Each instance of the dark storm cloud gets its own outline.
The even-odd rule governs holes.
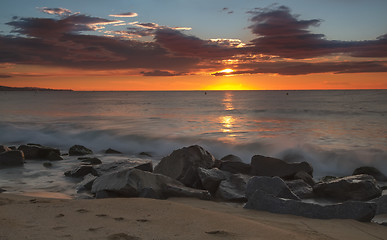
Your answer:
[[[133,25],[125,31],[105,31],[121,38],[92,35],[107,26],[124,22],[117,20],[111,20],[79,14],[66,15],[64,9],[45,9],[53,14],[60,15],[59,19],[47,18],[15,18],[7,24],[13,27],[13,31],[16,35],[0,36],[0,63],[26,64],[102,70],[107,69],[141,69],[144,76],[174,76],[194,70],[201,69],[225,68],[222,64],[223,60],[231,60],[235,62],[231,67],[238,70],[231,74],[277,73],[284,75],[294,75],[329,72],[335,73],[374,72],[387,72],[386,62],[378,61],[358,61],[313,63],[300,61],[306,58],[321,57],[332,54],[337,54],[355,57],[387,57],[387,34],[373,40],[347,42],[343,41],[327,40],[323,34],[317,34],[310,31],[310,27],[318,27],[321,23],[320,19],[301,20],[298,16],[291,14],[290,9],[283,6],[267,9],[257,9],[253,11],[252,24],[249,28],[257,37],[244,46],[238,39],[218,39],[206,40],[178,31],[189,28],[173,28],[152,23],[129,23]],[[131,39],[123,39],[137,36],[154,36],[154,42],[139,41]],[[298,59],[297,62],[284,61],[284,58]],[[215,73],[216,77],[225,74]]]
[[[330,54],[345,53],[354,57],[387,57],[387,43],[385,35],[375,40],[363,41],[349,41],[327,40],[323,34],[317,34],[313,33],[308,29],[311,27],[316,27],[321,24],[321,20],[317,19],[305,20],[298,19],[298,16],[291,14],[290,9],[284,6],[280,6],[276,8],[270,8],[258,9],[248,12],[254,16],[250,20],[254,23],[249,28],[259,37],[251,41],[254,47],[256,52],[270,55],[274,55],[287,58],[300,59],[324,56]]]
[[[170,51],[180,55],[198,57],[204,59],[212,59],[229,58],[237,54],[242,54],[246,50],[241,48],[226,47],[211,41],[206,41],[194,36],[190,36],[182,33],[178,31],[170,29],[158,29],[155,34],[155,38],[156,42],[162,46]]]
[[[247,74],[255,74],[264,73],[286,75],[303,75],[317,73],[333,73],[338,74],[347,73],[382,72],[387,72],[387,62],[383,61],[365,61],[361,62],[328,62],[316,63],[294,62],[263,62],[243,65],[242,67],[246,67],[252,70],[238,70],[231,73],[232,75]],[[214,76],[219,76],[230,75],[230,73],[217,72],[212,74]]]
[[[180,76],[185,74],[182,73],[175,73],[167,71],[157,70],[153,70],[155,71],[144,72],[140,72],[144,75],[142,76]]]
[[[11,78],[12,76],[11,75],[1,74],[0,73],[0,78]]]
[[[79,14],[76,14],[59,19],[45,18],[22,18],[6,23],[14,28],[13,32],[18,33],[32,37],[49,38],[54,37],[56,38],[66,33],[75,33],[83,31],[94,31],[101,28],[105,25],[119,23],[123,21],[109,20],[101,18],[88,16]]]

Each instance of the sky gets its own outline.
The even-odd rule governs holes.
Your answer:
[[[0,85],[18,87],[36,87],[81,90],[105,91],[118,90],[281,90],[304,89],[387,89],[387,1],[383,0],[222,0],[81,0],[0,0]]]

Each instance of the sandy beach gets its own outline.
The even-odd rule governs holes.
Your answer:
[[[43,198],[34,196],[22,196],[2,193],[0,197],[0,239],[4,240],[37,239],[102,239],[110,240],[115,239],[234,239],[353,239],[387,239],[387,227],[372,223],[364,223],[353,220],[319,220],[287,215],[273,214],[260,211],[247,210],[233,204],[182,198],[174,198],[166,200],[161,200],[137,198],[128,198],[80,200]]]

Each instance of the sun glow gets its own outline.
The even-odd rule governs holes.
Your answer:
[[[218,72],[220,73],[228,73],[226,74],[231,73],[235,71],[229,68],[225,69],[222,70]]]

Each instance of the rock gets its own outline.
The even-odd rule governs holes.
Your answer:
[[[356,169],[355,169],[352,175],[366,174],[369,175],[373,176],[377,181],[387,181],[387,176],[386,176],[381,172],[377,169],[373,167],[365,166],[361,167],[360,167]]]
[[[356,219],[354,220],[369,222],[375,216],[376,208],[376,204],[370,202],[348,201],[338,204],[322,205],[289,199],[280,198],[261,190],[256,190],[243,208],[267,211],[272,213],[289,214],[311,218],[324,219],[331,219],[335,218],[342,219]]]
[[[82,163],[87,164],[95,165],[102,164],[102,161],[99,159],[95,157],[82,157],[84,158],[79,158],[77,159],[81,160]]]
[[[121,152],[110,148],[106,150],[105,153],[108,154],[122,154],[122,152]]]
[[[307,173],[303,171],[299,171],[301,172],[298,172],[294,175],[294,179],[300,179],[304,181],[306,183],[311,186],[314,186],[315,184],[315,182],[313,178]]]
[[[226,179],[220,182],[219,186],[215,194],[216,198],[228,201],[237,202],[246,202],[247,200],[245,192],[246,192],[246,187],[247,183],[251,177],[252,176],[248,176],[240,174],[232,174]]]
[[[6,192],[6,190],[1,188],[0,189],[0,193]]]
[[[22,145],[18,147],[18,151],[19,150],[23,151],[25,158],[26,159],[49,160],[55,156],[55,160],[59,158],[56,156],[60,156],[60,150],[58,149],[46,146],[43,146],[39,144],[28,144],[26,145]]]
[[[302,180],[300,179],[296,179],[298,180],[286,181],[286,183],[287,185],[292,192],[301,199],[305,199],[312,198],[314,197],[313,190],[313,188],[308,184]]]
[[[134,158],[127,160],[117,161],[110,163],[101,164],[101,165],[94,167],[97,172],[98,176],[99,176],[110,173],[115,171],[119,171],[123,169],[134,168],[139,169],[145,171],[152,172],[153,170],[153,165],[151,161],[145,161],[142,159],[135,159]]]
[[[387,195],[382,195],[382,196],[372,201],[377,203],[377,209],[376,214],[387,214]]]
[[[290,190],[288,186],[282,179],[278,177],[256,176],[250,179],[247,184],[246,189],[246,197],[249,199],[254,193],[254,192],[258,190],[266,192],[266,193],[274,195],[276,197],[290,199],[299,200],[299,197],[298,197]]]
[[[221,161],[226,162],[224,161],[233,162],[243,162],[241,158],[237,156],[230,154],[226,156],[225,155],[222,159],[221,157]]]
[[[343,200],[354,200],[365,201],[381,196],[382,191],[376,183],[375,178],[369,175],[363,175],[358,175],[339,178],[325,182],[319,183],[313,186],[313,191],[317,196],[322,197],[334,199],[342,201]]]
[[[96,193],[103,192],[99,195],[103,194],[109,196],[111,192],[113,196],[128,197],[148,197],[160,199],[164,199],[171,196],[186,197],[190,197],[195,196],[201,198],[207,198],[210,196],[208,191],[188,188],[178,181],[167,176],[144,171],[132,168],[133,169],[124,169],[120,171],[114,172],[98,177],[93,183],[91,192]]]
[[[0,153],[6,152],[7,151],[11,151],[11,149],[6,146],[2,145],[0,145]]]
[[[220,166],[220,170],[221,170],[236,174],[236,173],[245,174],[250,174],[251,172],[251,166],[252,165],[241,162],[227,161],[223,161]]]
[[[51,168],[52,167],[52,163],[50,162],[45,162],[44,161],[43,166],[47,168]]]
[[[97,171],[94,169],[92,165],[79,165],[81,166],[76,166],[72,169],[65,172],[64,175],[69,177],[80,178],[85,176],[89,174],[96,175],[97,175]]]
[[[48,155],[46,159],[52,161],[56,161],[63,160],[63,159],[57,152],[53,151],[51,151]]]
[[[92,150],[89,149],[81,145],[76,145],[72,146],[69,150],[69,155],[72,156],[81,156],[91,154],[93,153]]]
[[[91,190],[93,182],[94,182],[97,177],[92,174],[88,173],[90,174],[85,175],[82,181],[76,185],[77,194],[78,193],[87,190]]]
[[[325,176],[321,178],[320,181],[321,182],[326,182],[340,178],[341,177],[331,176]]]
[[[22,151],[16,150],[9,150],[11,151],[7,151],[0,153],[0,167],[6,167],[19,166],[24,164],[24,155]]]
[[[288,163],[282,160],[278,159],[259,155],[254,155],[251,160],[251,168],[252,166],[251,174],[258,176],[278,176],[285,179],[292,179],[297,172],[303,171],[307,173],[312,176],[313,172],[313,168],[311,167],[309,163],[305,162],[295,163]]]
[[[147,152],[140,152],[139,155],[142,156],[148,157],[152,157],[152,154]]]
[[[221,181],[226,179],[230,177],[231,173],[226,172],[222,171],[217,168],[207,169],[199,167],[198,170],[198,174],[202,184],[203,188],[207,190],[212,194],[216,194],[215,193],[218,188]]]
[[[169,156],[163,158],[155,168],[154,172],[168,176],[181,182],[185,185],[189,187],[198,188],[202,188],[200,179],[198,175],[198,167],[200,167],[208,169],[213,167],[215,159],[210,153],[197,145],[193,146],[187,147],[173,151]]]

